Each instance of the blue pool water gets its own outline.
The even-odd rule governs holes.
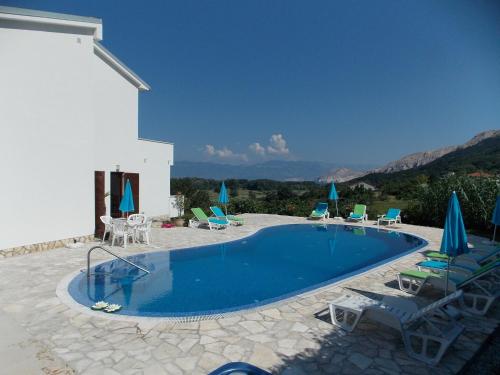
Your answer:
[[[121,314],[157,317],[166,316],[184,316],[222,313],[261,305],[298,294],[341,279],[393,258],[403,255],[425,245],[425,241],[412,235],[344,225],[284,225],[264,229],[249,237],[228,243],[168,251],[162,251],[131,256],[130,260],[149,269],[152,273],[148,275],[119,260],[110,261],[97,266],[91,271],[97,273],[89,278],[83,272],[70,282],[69,292],[78,303],[89,306],[101,300],[122,305]]]

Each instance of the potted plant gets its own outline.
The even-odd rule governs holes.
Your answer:
[[[183,217],[185,205],[185,199],[183,195],[179,192],[175,195],[175,197],[174,204],[173,204],[177,211],[179,216],[173,220],[175,225],[178,227],[183,227],[185,221]]]

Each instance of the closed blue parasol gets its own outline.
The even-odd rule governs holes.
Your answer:
[[[328,198],[329,200],[333,200],[335,201],[336,209],[336,217],[339,217],[338,210],[338,206],[337,202],[339,198],[336,189],[335,185],[333,180],[332,180],[329,194]]]
[[[130,182],[127,178],[127,182],[126,182],[124,194],[120,203],[119,210],[123,213],[127,213],[135,211],[134,204],[132,190]]]
[[[448,287],[449,267],[451,258],[469,252],[467,240],[467,234],[465,228],[458,198],[455,191],[451,195],[448,205],[440,251],[440,253],[448,255],[448,265],[446,277],[446,284],[445,295],[447,292]]]
[[[493,213],[491,222],[494,224],[494,231],[492,241],[493,242],[495,241],[496,233],[497,226],[500,225],[500,194],[496,199],[496,204]]]
[[[219,195],[218,198],[218,202],[224,205],[225,207],[225,212],[227,216],[227,205],[229,202],[229,198],[226,187],[224,182],[222,182]]]

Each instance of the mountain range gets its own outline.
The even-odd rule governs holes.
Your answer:
[[[478,134],[462,145],[450,146],[430,151],[426,151],[410,154],[378,168],[368,165],[340,165],[336,163],[308,161],[293,161],[273,160],[255,164],[249,164],[237,165],[207,162],[177,161],[172,169],[172,177],[194,177],[210,179],[268,179],[282,181],[316,181],[320,183],[327,183],[333,180],[337,182],[346,182],[354,179],[371,181],[378,180],[378,176],[391,175],[399,172],[419,170],[427,166],[434,170],[450,170],[459,169],[468,164],[468,171],[478,170],[483,165],[489,170],[500,162],[500,156],[497,145],[500,141],[500,130],[489,130]],[[476,163],[471,163],[471,157]]]
[[[294,161],[272,160],[260,163],[238,165],[206,162],[182,161],[176,162],[172,169],[172,177],[194,177],[210,179],[228,179],[232,178],[241,179],[267,179],[283,181],[315,181],[320,176],[326,175],[331,171],[335,171],[340,170],[344,175],[350,171],[357,170],[367,171],[372,166],[368,165],[351,165],[350,168],[342,168],[342,166],[334,163],[310,161]],[[351,173],[354,177],[358,177],[366,172]]]
[[[452,151],[424,165],[404,170],[388,173],[376,172],[370,173],[356,180],[365,182],[376,186],[380,186],[387,182],[407,181],[418,176],[424,175],[430,177],[439,177],[450,173],[469,174],[477,176],[492,176],[500,174],[500,134],[495,136],[484,138],[477,143],[474,143],[466,147],[459,147]]]
[[[451,146],[441,148],[431,151],[427,151],[410,154],[399,159],[391,162],[380,168],[374,169],[368,173],[391,173],[420,167],[427,164],[452,152],[473,146],[481,142],[486,139],[500,136],[500,130],[487,130],[476,135],[467,142],[461,145]]]

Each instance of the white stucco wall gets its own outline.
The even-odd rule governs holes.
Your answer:
[[[96,126],[96,139],[95,170],[106,171],[105,179],[106,191],[110,191],[110,172],[115,170],[116,165],[120,166],[120,171],[140,174],[139,179],[140,183],[139,194],[140,211],[149,216],[154,216],[170,214],[170,167],[173,161],[173,145],[165,143],[138,140],[138,90],[96,54],[93,64],[94,111]],[[109,214],[110,206],[108,197],[106,204]]]
[[[122,171],[140,173],[140,210],[151,216],[170,213],[170,166],[173,160],[173,145],[138,140],[138,89],[94,54],[93,34],[87,32],[66,30],[59,32],[52,27],[40,25],[24,29],[22,24],[15,25],[0,20],[0,142],[2,179],[0,185],[1,228],[0,249],[92,234],[94,230],[94,170],[106,170],[106,185],[109,192],[109,173],[119,164]]]
[[[0,140],[2,180],[0,184],[0,206],[2,210],[0,217],[0,248],[5,248],[89,234],[93,232],[93,212],[87,208],[93,205],[93,185],[88,183],[93,166],[93,159],[89,158],[94,142],[93,116],[89,110],[92,104],[90,79],[91,71],[92,36],[3,28],[0,20],[0,121],[1,133]]]

